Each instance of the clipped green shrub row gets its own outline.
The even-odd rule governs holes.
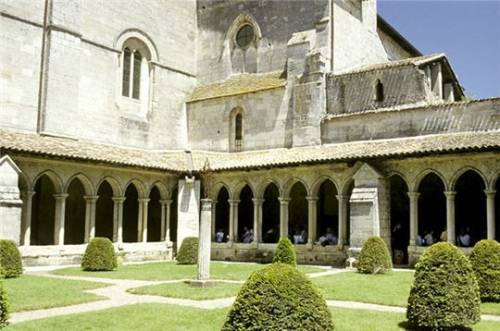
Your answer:
[[[407,317],[412,326],[434,330],[456,330],[470,327],[480,320],[480,304],[479,287],[470,262],[464,254],[456,247],[449,243],[441,242],[433,245],[425,251],[416,265],[414,280],[408,300]]]
[[[198,237],[186,237],[182,242],[176,257],[177,264],[184,264],[186,265],[197,264],[198,252]]]
[[[283,263],[295,266],[297,265],[296,253],[294,248],[290,240],[286,237],[281,237],[274,253],[273,263]]]
[[[500,301],[500,243],[494,240],[480,240],[474,247],[470,256],[470,260],[477,280],[479,285],[481,300],[486,302],[489,301]]]
[[[392,262],[391,257],[386,244],[380,237],[370,237],[365,242],[358,257],[357,270],[362,273],[377,274],[382,274],[387,272],[392,269]]]
[[[333,330],[332,316],[323,297],[306,276],[289,264],[275,263],[257,271],[250,276],[241,289],[225,321],[222,331],[232,331],[239,330],[251,331],[264,330],[268,331],[299,330],[318,331]]]
[[[81,264],[82,269],[86,271],[110,271],[114,270],[117,266],[117,260],[113,245],[111,241],[107,238],[96,237],[91,240],[87,246]]]
[[[9,306],[7,297],[5,289],[3,288],[3,284],[4,283],[0,282],[0,329],[8,325],[9,311]]]
[[[13,278],[18,277],[22,274],[23,270],[21,255],[19,251],[15,242],[8,240],[0,240],[0,265],[3,270],[2,274],[4,278]]]

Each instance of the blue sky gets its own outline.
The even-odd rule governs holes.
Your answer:
[[[477,0],[378,0],[378,10],[381,15],[418,49],[425,54],[445,52],[468,95],[475,98],[486,98],[500,95],[500,0],[481,1]]]

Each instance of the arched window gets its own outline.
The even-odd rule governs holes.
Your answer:
[[[151,60],[151,55],[149,50],[145,44],[140,40],[136,38],[130,38],[123,44],[122,61],[122,96],[132,98],[137,100],[146,99],[149,92],[150,71],[149,64]]]
[[[375,101],[380,102],[382,102],[384,99],[384,89],[383,85],[380,80],[381,79],[377,79],[375,86],[374,97]]]
[[[242,132],[242,115],[243,114],[239,113],[235,116],[235,151],[238,152],[242,150],[242,139],[243,141]]]

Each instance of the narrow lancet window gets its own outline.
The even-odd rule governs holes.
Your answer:
[[[237,152],[241,151],[242,147],[242,114],[240,113],[235,116],[235,151]]]
[[[384,101],[384,89],[383,85],[379,79],[376,82],[375,86],[374,97],[375,101],[380,102]]]

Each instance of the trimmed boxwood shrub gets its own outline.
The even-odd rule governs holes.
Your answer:
[[[226,319],[222,331],[246,330],[244,331],[261,330],[271,331],[294,330],[322,331],[333,330],[333,324],[331,314],[323,297],[304,274],[288,264],[274,263],[262,269],[256,271],[250,276],[241,289]]]
[[[114,270],[117,266],[117,260],[113,244],[108,238],[97,237],[92,239],[89,243],[83,256],[81,266],[83,270],[88,271],[110,271]]]
[[[6,292],[4,288],[3,289],[3,284],[4,283],[0,282],[0,329],[8,325],[9,311],[9,307]]]
[[[357,269],[359,272],[373,274],[382,274],[387,272],[392,269],[392,264],[391,257],[386,244],[380,237],[371,237],[364,243],[358,258]]]
[[[484,301],[500,301],[500,243],[494,240],[480,240],[474,247],[470,256],[470,260],[477,280],[479,285],[481,300]]]
[[[197,264],[198,254],[198,237],[186,237],[182,242],[178,252],[176,258],[178,264],[187,264],[185,265],[193,264]]]
[[[5,278],[13,278],[18,277],[22,274],[23,270],[22,264],[21,255],[19,251],[15,242],[8,240],[0,240],[0,264],[3,269],[3,274]]]
[[[456,330],[470,327],[480,320],[480,304],[479,287],[473,272],[471,264],[467,258],[458,248],[447,242],[441,242],[433,245],[424,252],[416,265],[414,280],[408,301],[407,317],[411,326],[437,330]]]
[[[274,253],[273,263],[283,263],[288,264],[294,266],[297,264],[296,259],[296,254],[295,249],[292,244],[288,237],[281,237]]]

